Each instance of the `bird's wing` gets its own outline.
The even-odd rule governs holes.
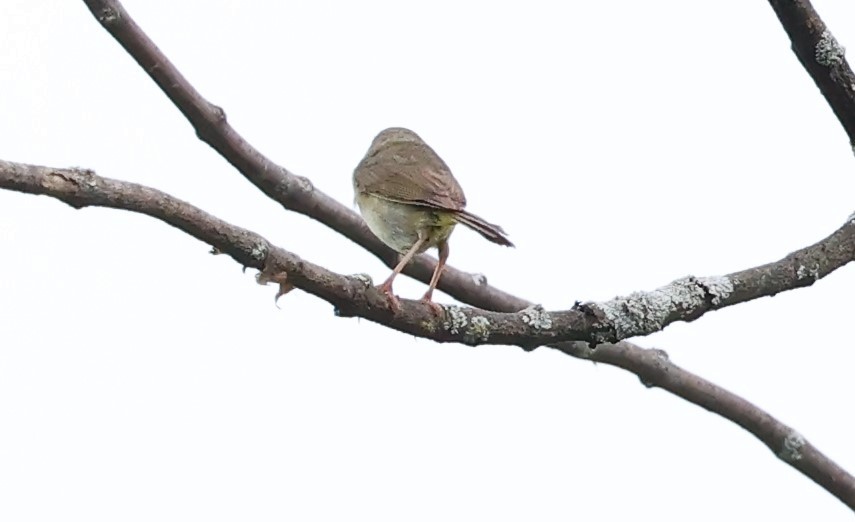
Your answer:
[[[393,201],[426,206],[443,210],[462,210],[467,203],[462,189],[443,160],[428,145],[406,142],[391,144],[376,154],[365,158],[357,168],[355,182],[357,190]]]

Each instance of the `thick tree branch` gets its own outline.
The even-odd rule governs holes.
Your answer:
[[[648,335],[678,320],[690,321],[708,311],[810,284],[855,258],[855,219],[848,220],[844,226],[821,242],[796,252],[776,262],[717,278],[684,278],[650,292],[638,292],[602,303],[584,303],[563,311],[547,311],[532,305],[516,313],[504,313],[457,306],[443,306],[444,315],[436,318],[431,308],[417,301],[402,300],[402,308],[395,314],[381,294],[372,287],[365,276],[349,277],[335,273],[272,245],[260,235],[241,229],[169,195],[149,187],[101,177],[85,169],[58,169],[11,163],[0,160],[0,187],[29,193],[50,195],[78,208],[91,205],[123,209],[145,214],[170,224],[230,255],[243,265],[259,269],[269,281],[287,274],[287,283],[322,298],[334,306],[338,315],[363,317],[400,331],[441,342],[455,342],[473,345],[515,345],[527,349],[567,341],[583,341],[594,344],[619,341],[631,336]]]
[[[167,223],[229,255],[244,266],[256,268],[262,272],[260,282],[278,282],[286,288],[295,287],[317,296],[332,304],[339,316],[359,316],[403,332],[440,342],[454,342],[474,345],[487,344],[514,345],[531,348],[558,341],[579,340],[594,342],[607,334],[608,328],[593,314],[580,311],[549,313],[534,307],[515,313],[494,312],[465,307],[444,307],[443,317],[437,317],[430,307],[418,301],[402,299],[400,310],[392,311],[386,297],[372,286],[367,276],[344,276],[302,259],[296,255],[273,245],[260,235],[230,224],[166,193],[140,185],[102,177],[86,169],[59,169],[0,161],[0,187],[22,192],[52,196],[76,208],[95,206],[123,209],[147,215]]]
[[[455,308],[441,320],[432,316],[428,307],[409,301],[402,301],[402,314],[392,314],[386,307],[385,298],[372,288],[363,277],[338,275],[272,245],[259,235],[227,223],[163,192],[139,185],[100,177],[85,169],[55,169],[0,161],[0,187],[25,193],[50,195],[76,208],[96,206],[124,209],[145,214],[165,222],[230,255],[241,264],[261,269],[260,281],[277,281],[285,290],[289,284],[301,288],[351,312],[400,330],[442,341],[477,342],[480,334],[495,338],[512,335],[512,331],[492,331],[492,322],[475,319],[479,317],[496,319],[526,314],[490,314],[473,316],[477,311]],[[855,478],[820,452],[795,431],[747,401],[671,363],[664,351],[643,349],[629,343],[601,344],[594,348],[584,342],[565,342],[552,346],[572,356],[617,366],[636,374],[647,387],[657,386],[735,422],[756,436],[780,458],[809,477],[855,510]],[[533,318],[542,317],[533,307],[524,326],[533,327]],[[478,326],[481,330],[471,330],[472,325]]]
[[[775,12],[792,43],[792,49],[803,66],[818,87],[847,133],[851,146],[855,147],[855,76],[844,56],[844,48],[839,44],[813,7],[809,0],[768,0]]]

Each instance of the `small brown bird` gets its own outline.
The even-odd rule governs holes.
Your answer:
[[[379,133],[374,139],[365,156],[354,171],[353,182],[356,202],[370,230],[388,246],[401,254],[401,259],[387,280],[376,287],[388,296],[394,309],[400,306],[392,290],[393,280],[415,255],[435,246],[438,250],[438,262],[427,291],[422,298],[438,312],[442,310],[432,300],[432,294],[437,285],[449,255],[448,239],[457,223],[462,223],[492,242],[506,246],[513,246],[502,229],[465,210],[466,200],[462,189],[443,160],[413,131],[403,128],[388,128]]]

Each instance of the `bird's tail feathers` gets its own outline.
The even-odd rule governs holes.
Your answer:
[[[460,210],[455,213],[458,222],[463,224],[480,234],[489,241],[505,246],[513,247],[514,245],[505,237],[506,233],[500,226],[492,224],[475,215],[464,210]]]

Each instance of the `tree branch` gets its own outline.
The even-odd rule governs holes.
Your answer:
[[[601,345],[587,351],[592,360],[618,366],[638,375],[643,384],[649,387],[659,387],[703,408],[728,419],[742,427],[759,439],[781,460],[798,470],[837,498],[851,509],[855,510],[855,478],[805,439],[801,434],[745,399],[671,363],[665,352],[660,350],[644,350],[625,342],[614,345]],[[580,343],[572,343],[575,357],[582,357]]]
[[[359,316],[399,331],[440,342],[454,342],[475,345],[515,345],[530,349],[557,341],[580,340],[591,342],[605,335],[608,329],[594,314],[578,311],[551,314],[533,306],[517,313],[494,312],[465,307],[444,307],[445,314],[438,318],[429,306],[414,300],[400,299],[400,310],[393,311],[384,295],[372,286],[367,276],[346,276],[333,272],[274,245],[258,234],[230,224],[164,192],[137,184],[101,177],[87,169],[61,169],[0,161],[0,187],[22,192],[52,196],[76,208],[95,206],[122,209],[147,215],[169,224],[229,255],[244,266],[260,269],[259,283],[276,282],[283,286],[282,293],[295,286],[332,304],[338,316]]]
[[[792,43],[792,49],[807,72],[814,81],[849,136],[850,143],[855,149],[855,91],[852,87],[855,83],[855,76],[844,56],[844,49],[836,40],[813,7],[809,0],[768,0]]]
[[[49,195],[77,208],[96,206],[122,209],[145,214],[165,222],[230,255],[241,264],[261,270],[259,282],[274,281],[282,285],[280,292],[287,291],[288,285],[301,288],[337,306],[340,313],[343,309],[396,329],[440,341],[479,342],[482,335],[493,339],[508,338],[503,344],[526,344],[514,341],[512,327],[504,326],[495,329],[493,322],[513,318],[522,322],[524,328],[539,329],[532,318],[544,313],[532,308],[517,314],[499,314],[455,307],[442,319],[435,318],[428,307],[412,301],[402,300],[402,313],[394,314],[388,310],[385,297],[368,284],[365,277],[338,275],[273,245],[260,235],[230,224],[166,193],[140,185],[101,177],[86,169],[57,169],[0,161],[0,188],[33,194]],[[756,436],[780,458],[809,477],[855,510],[855,478],[819,451],[794,430],[747,401],[671,363],[664,351],[643,349],[629,343],[601,344],[594,348],[585,342],[565,342],[551,346],[575,357],[617,366],[636,374],[646,386],[662,388],[738,424]],[[534,314],[524,319],[526,313]]]
[[[690,322],[700,317],[705,313],[763,297],[773,296],[781,292],[809,286],[839,268],[855,260],[855,214],[852,214],[841,227],[829,236],[814,244],[796,251],[777,261],[723,276],[700,278],[692,276],[685,277],[653,291],[634,293],[626,297],[618,297],[604,303],[587,303],[576,308],[592,307],[596,316],[602,313],[613,330],[614,338],[619,340],[656,333],[676,321]]]
[[[570,310],[547,311],[534,304],[514,314],[465,307],[442,305],[443,317],[434,316],[431,308],[418,301],[403,299],[401,309],[393,312],[382,294],[372,287],[368,276],[350,277],[332,272],[271,244],[261,236],[228,223],[170,195],[149,187],[101,177],[86,169],[58,169],[0,161],[0,187],[27,193],[50,195],[74,207],[97,206],[123,209],[148,215],[172,225],[230,255],[241,264],[262,270],[262,281],[278,282],[287,275],[287,284],[322,298],[334,306],[338,316],[359,316],[400,331],[439,342],[454,342],[472,345],[514,345],[529,350],[556,342],[581,341],[596,344],[618,341],[655,332],[676,321],[691,321],[709,311],[808,285],[855,258],[855,219],[850,219],[837,231],[819,243],[798,251],[776,262],[721,277],[711,278],[687,277],[650,292],[638,292],[602,303],[577,304]]]

